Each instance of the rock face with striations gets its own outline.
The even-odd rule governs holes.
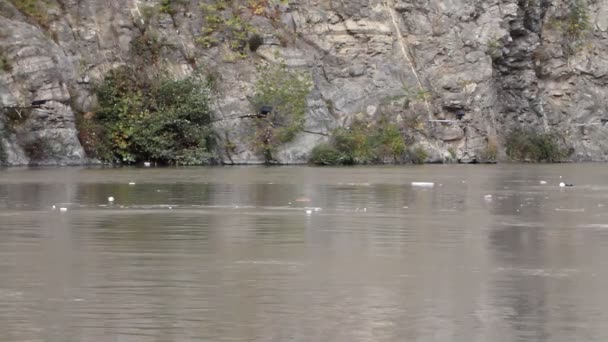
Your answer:
[[[271,9],[264,14],[245,8],[241,14],[264,38],[264,44],[244,57],[235,54],[221,36],[216,44],[200,44],[205,38],[206,19],[200,4],[213,4],[213,0],[177,2],[169,11],[161,0],[51,0],[38,3],[38,14],[15,5],[18,0],[0,0],[0,105],[0,162],[7,164],[80,164],[90,162],[79,143],[74,114],[96,111],[92,84],[101,80],[110,69],[139,62],[132,42],[146,29],[153,29],[161,44],[157,46],[159,57],[155,66],[181,78],[202,67],[217,75],[221,95],[215,109],[216,127],[222,138],[222,159],[228,163],[258,163],[262,161],[245,137],[252,129],[252,121],[236,118],[252,112],[248,97],[253,91],[258,63],[283,62],[289,67],[310,72],[315,86],[308,100],[305,128],[294,141],[281,147],[276,157],[283,163],[303,163],[315,145],[327,139],[326,134],[336,127],[347,126],[356,118],[371,119],[385,118],[400,125],[408,146],[423,148],[427,153],[427,162],[472,162],[488,159],[490,154],[504,155],[504,136],[511,128],[523,125],[541,131],[557,133],[573,152],[570,158],[576,161],[608,161],[608,127],[600,124],[608,115],[608,59],[608,0],[291,0],[288,4],[259,1]]]

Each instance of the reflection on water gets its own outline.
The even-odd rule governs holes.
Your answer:
[[[602,341],[608,338],[608,218],[608,182],[605,165],[503,165],[499,166],[443,166],[359,168],[254,168],[114,169],[7,169],[0,172],[0,341],[489,341]],[[435,182],[435,188],[412,188],[411,181]],[[572,188],[558,188],[561,178],[577,185]]]

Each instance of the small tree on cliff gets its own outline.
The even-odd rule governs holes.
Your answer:
[[[276,151],[277,147],[293,140],[303,128],[307,109],[307,99],[312,87],[312,82],[309,74],[288,69],[285,64],[263,66],[258,68],[258,80],[255,85],[255,95],[250,99],[254,113],[258,113],[263,106],[272,106],[272,111],[256,120],[255,149],[264,156],[266,162],[270,163],[274,161],[273,155]]]
[[[129,163],[150,160],[165,164],[193,165],[211,163],[214,156],[213,151],[217,137],[211,125],[212,121],[211,104],[213,98],[210,83],[207,78],[196,75],[180,80],[155,77],[151,79],[136,76],[132,69],[125,67],[111,72],[97,90],[99,106],[94,119],[101,125],[100,153],[98,157],[110,162]]]

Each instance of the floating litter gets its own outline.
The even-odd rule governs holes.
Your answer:
[[[110,202],[114,202],[115,198],[114,200],[114,197],[110,196],[109,198],[108,196],[108,201]]]
[[[52,209],[55,210],[56,208],[56,206],[54,205],[52,205]]]
[[[415,187],[426,187],[430,188],[434,187],[434,183],[432,182],[412,182],[411,185]]]
[[[61,207],[60,210],[60,212],[67,212],[67,208],[65,207]]]
[[[484,199],[487,201],[492,201],[492,195],[490,194],[486,195],[485,194]]]
[[[306,214],[309,215],[313,214],[312,213],[312,210],[308,209],[310,210],[306,210]]]
[[[408,206],[404,206],[403,209],[409,209],[409,207]]]
[[[323,210],[321,209],[323,208],[315,207],[314,210],[316,212]]]
[[[560,182],[559,185],[560,187],[564,187],[567,185],[563,182]],[[560,177],[561,179],[561,176]]]
[[[144,162],[144,166],[146,167],[150,167],[151,165],[151,163],[149,162]]]
[[[555,208],[555,211],[561,212],[565,212],[580,213],[585,212],[585,209],[583,208],[576,208],[572,209],[562,208]]]
[[[363,208],[363,211],[366,212],[367,210],[367,208]]]
[[[130,182],[127,184],[132,185],[136,185],[136,183],[134,182]]]
[[[539,183],[542,185],[546,185],[547,183],[547,181],[541,180]]]

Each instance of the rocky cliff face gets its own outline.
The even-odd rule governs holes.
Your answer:
[[[305,162],[312,147],[325,139],[332,128],[350,124],[353,119],[385,117],[403,127],[409,146],[420,146],[428,152],[428,162],[472,162],[502,156],[505,131],[522,124],[543,131],[558,132],[576,160],[608,161],[608,128],[600,124],[607,117],[608,77],[608,0],[291,0],[288,4],[262,0],[237,2],[200,0],[48,0],[0,0],[0,106],[0,160],[7,164],[78,164],[90,162],[79,143],[74,114],[96,111],[92,83],[100,81],[109,70],[125,64],[145,63],[181,78],[200,68],[213,71],[222,94],[216,106],[217,126],[224,143],[223,158],[227,163],[256,163],[261,161],[244,137],[251,128],[251,121],[236,118],[252,112],[247,96],[252,94],[259,63],[284,61],[290,68],[310,71],[315,86],[308,102],[305,132],[279,150],[278,159],[285,163]],[[231,37],[208,31],[212,18],[204,6],[214,5],[214,14],[227,20],[238,16],[264,37],[264,44],[254,53],[238,54],[231,47]],[[148,48],[155,58],[144,58],[134,42],[147,32],[153,32],[155,45]]]

